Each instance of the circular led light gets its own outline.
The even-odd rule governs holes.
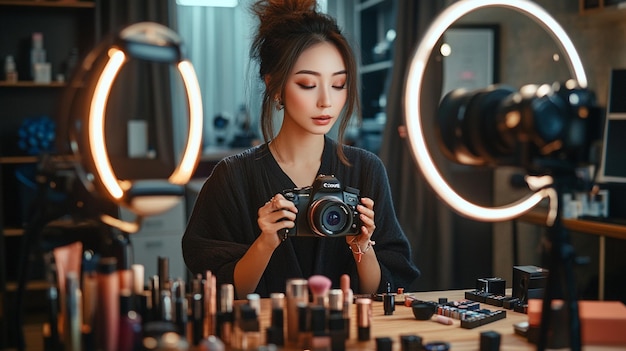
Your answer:
[[[519,0],[462,0],[454,3],[443,11],[431,24],[422,39],[410,63],[406,84],[405,95],[405,121],[411,151],[421,171],[431,187],[445,203],[459,213],[469,218],[485,221],[499,221],[513,219],[526,212],[535,206],[544,198],[553,195],[553,189],[531,189],[535,192],[513,203],[496,207],[487,207],[478,205],[466,200],[455,191],[442,176],[430,155],[422,128],[420,97],[427,64],[433,50],[444,33],[453,23],[465,15],[478,9],[490,7],[501,7],[511,9],[521,13],[531,18],[550,34],[566,55],[569,69],[581,87],[587,87],[587,82],[582,63],[570,39],[560,25],[542,8],[531,1]]]
[[[70,132],[70,146],[76,157],[75,163],[79,175],[87,190],[109,200],[115,204],[123,206],[139,216],[155,215],[170,209],[179,202],[184,194],[183,187],[191,178],[198,162],[201,150],[203,115],[202,99],[199,84],[192,64],[183,57],[180,38],[175,32],[163,25],[151,22],[140,22],[126,27],[109,41],[103,41],[86,56],[67,91],[64,116],[69,120],[67,124]],[[172,172],[160,174],[153,179],[147,179],[143,176],[132,177],[127,175],[133,170],[125,169],[115,169],[108,151],[105,129],[107,118],[107,105],[114,83],[125,64],[133,59],[142,62],[151,62],[173,66],[180,75],[187,102],[188,120],[186,144],[178,162],[172,162]],[[101,221],[129,232],[136,231],[137,225],[129,226],[123,221],[103,215]],[[116,173],[124,174],[128,179],[120,179]],[[131,163],[126,163],[124,167],[130,167]]]

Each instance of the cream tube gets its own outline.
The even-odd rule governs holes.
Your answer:
[[[97,270],[98,292],[98,297],[99,301],[98,308],[98,314],[96,318],[97,327],[96,340],[96,347],[104,351],[116,351],[118,346],[120,311],[120,297],[119,278],[117,274],[117,260],[113,257],[101,258]]]

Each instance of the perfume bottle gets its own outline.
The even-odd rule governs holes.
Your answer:
[[[18,75],[14,59],[12,55],[8,55],[5,59],[5,80],[9,83],[16,83],[18,80]]]

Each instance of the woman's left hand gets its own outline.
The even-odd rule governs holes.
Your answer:
[[[361,203],[357,205],[357,209],[362,225],[360,229],[360,233],[357,237],[351,236],[347,236],[346,241],[349,245],[357,243],[360,246],[364,246],[370,240],[373,233],[376,227],[374,219],[374,203],[372,199],[363,197],[361,199]]]

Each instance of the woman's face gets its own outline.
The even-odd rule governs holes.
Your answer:
[[[305,50],[297,60],[287,80],[284,91],[284,114],[283,129],[292,128],[313,134],[326,134],[336,122],[347,100],[346,70],[342,55],[332,43],[324,42],[315,45]]]

